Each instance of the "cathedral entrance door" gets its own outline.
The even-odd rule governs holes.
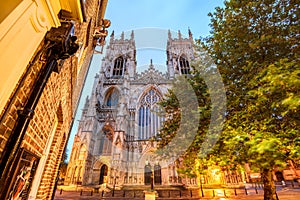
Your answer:
[[[107,183],[106,182],[107,177],[108,169],[107,165],[103,165],[101,168],[100,173],[100,177],[99,184]]]
[[[155,165],[154,168],[154,183],[157,185],[161,185],[162,181],[161,176],[161,169],[160,165]]]
[[[144,181],[145,185],[150,185],[151,183],[151,181],[152,177],[151,179],[152,174],[151,165],[149,164],[145,166],[144,171]]]

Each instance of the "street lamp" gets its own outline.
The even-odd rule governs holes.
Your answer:
[[[151,191],[155,190],[154,189],[154,173],[152,170],[151,175]]]

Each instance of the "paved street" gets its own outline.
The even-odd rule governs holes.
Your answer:
[[[201,191],[197,190],[193,190],[191,195],[190,190],[182,191],[159,191],[159,196],[157,199],[161,200],[182,199],[180,200],[197,199],[217,199],[222,200],[229,199],[254,200],[263,200],[263,193],[262,189],[255,190],[254,188],[249,188],[246,195],[244,189],[237,189],[235,192],[234,189],[204,189],[204,197],[202,197]],[[102,193],[95,193],[90,189],[84,188],[77,191],[64,191],[60,189],[57,190],[55,196],[54,200],[94,200],[105,199],[110,200],[133,199],[140,200],[144,199],[143,195],[143,191],[126,191],[124,194],[124,191],[115,191],[114,197],[112,197],[112,192]],[[300,188],[279,188],[277,192],[279,200],[296,200],[300,199]]]

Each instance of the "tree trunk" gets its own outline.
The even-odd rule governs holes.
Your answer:
[[[264,187],[264,200],[277,200],[276,194],[276,190],[275,185],[273,179],[272,169],[263,169],[262,172],[262,179]]]

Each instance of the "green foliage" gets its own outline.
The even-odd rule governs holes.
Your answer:
[[[159,140],[157,154],[165,158],[180,158],[177,163],[181,166],[179,173],[182,173],[191,177],[196,175],[201,168],[195,166],[195,160],[206,160],[206,156],[210,153],[208,149],[212,149],[213,144],[216,140],[221,129],[219,125],[223,119],[225,107],[217,102],[225,102],[224,98],[225,94],[221,98],[218,94],[223,87],[217,87],[221,82],[215,67],[212,67],[212,63],[210,58],[208,58],[199,45],[195,45],[197,59],[192,63],[192,74],[189,76],[178,77],[174,84],[173,88],[166,95],[164,100],[159,104],[164,108],[166,119],[157,139]],[[215,105],[211,105],[213,100]],[[213,118],[214,122],[210,123]]]
[[[300,2],[292,0],[252,0],[246,1],[230,0],[225,2],[225,8],[216,8],[215,12],[210,14],[211,18],[211,36],[201,41],[202,45],[214,59],[223,78],[227,96],[227,105],[226,120],[222,135],[213,152],[226,163],[237,164],[250,163],[252,167],[258,169],[262,174],[263,179],[265,186],[265,199],[274,199],[275,188],[270,175],[270,171],[276,166],[283,167],[288,160],[299,161],[300,117],[299,113],[300,103],[300,84],[299,50],[300,32],[299,26],[300,16]]]
[[[299,59],[299,41],[300,37],[299,24],[299,2],[283,0],[284,1],[270,0],[248,1],[231,0],[225,2],[225,8],[216,8],[215,12],[210,14],[211,18],[212,35],[201,42],[203,46],[215,60],[224,82],[226,88],[228,109],[223,134],[215,150],[223,159],[239,164],[247,162],[259,168],[271,169],[276,165],[283,166],[288,159],[299,159],[297,143],[297,139],[300,135],[299,124],[300,85]]]
[[[209,70],[216,74],[216,70],[203,60],[194,62],[194,66],[203,66],[194,70],[193,76],[187,80],[195,92],[198,104],[197,109],[190,109],[199,116],[197,132],[193,142],[178,163],[184,167],[180,172],[191,176],[205,172],[207,166],[216,165],[232,169],[238,169],[243,163],[250,163],[251,167],[263,173],[268,173],[276,166],[283,168],[288,160],[299,162],[300,158],[300,81],[299,51],[300,31],[299,27],[300,15],[300,1],[288,0],[251,0],[247,1],[231,0],[225,2],[224,8],[216,8],[215,12],[210,14],[211,18],[211,35],[201,41],[201,46],[211,55],[222,77],[226,91],[227,109],[224,113],[226,118],[221,136],[219,138],[214,134],[207,134],[211,130],[210,124],[222,119],[222,116],[218,116],[212,120],[211,119],[214,110],[222,110],[211,105],[213,96],[219,91],[210,90],[209,83],[203,78]],[[184,93],[184,88],[180,87],[173,89],[162,104],[171,117],[167,119],[164,128],[161,133],[161,147],[167,145],[177,133],[182,123],[187,135],[191,132],[188,127],[192,124],[189,122],[182,122],[182,108],[178,102],[177,93]],[[209,135],[209,139],[219,139],[212,152],[202,152],[203,147],[210,149],[209,142],[206,147],[205,140],[207,135]],[[174,149],[187,145],[183,142],[178,144]],[[264,179],[266,186],[271,179]],[[223,127],[215,126],[216,131]],[[214,78],[210,78],[211,83],[215,82]],[[195,166],[195,161],[201,164]]]

